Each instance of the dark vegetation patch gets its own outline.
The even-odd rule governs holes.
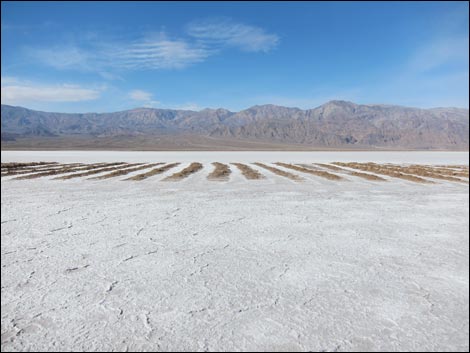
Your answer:
[[[246,179],[253,180],[257,180],[266,178],[261,174],[261,173],[245,164],[239,163],[231,163],[234,165],[238,168],[245,177]]]
[[[3,171],[4,168],[11,169],[20,168],[31,167],[48,165],[55,164],[59,164],[56,162],[32,162],[24,163],[11,162],[7,163],[1,163],[1,167]]]
[[[185,178],[192,174],[197,172],[204,168],[202,164],[197,162],[194,162],[190,164],[190,165],[179,172],[172,174],[172,175],[165,178],[164,181],[177,181]]]
[[[367,180],[374,181],[387,181],[387,180],[383,178],[373,174],[364,173],[360,172],[347,170],[339,167],[326,164],[317,163],[316,165],[318,165],[335,171],[362,178]],[[310,166],[306,165],[302,165],[308,168]]]
[[[337,181],[339,180],[343,180],[343,178],[339,176],[325,171],[310,169],[296,165],[278,162],[274,164],[290,169],[295,170],[300,172],[307,173],[324,178],[329,180],[333,180]]]
[[[336,166],[328,164],[320,163],[316,163],[316,165],[329,169],[335,171],[345,171],[345,170]]]
[[[118,162],[114,163],[110,163],[107,167],[88,171],[80,173],[71,174],[55,178],[54,179],[66,180],[74,178],[83,177],[91,175],[98,174],[104,172],[111,171],[123,168],[127,168],[132,166],[141,165],[140,163],[130,164],[123,162]]]
[[[90,179],[96,179],[98,180],[107,179],[111,178],[128,174],[132,172],[133,172],[145,169],[158,165],[162,164],[164,163],[154,163],[152,164],[146,164],[138,166],[133,168],[119,169],[110,173],[103,175],[95,177],[89,178]]]
[[[275,174],[281,176],[297,181],[301,181],[305,180],[305,179],[299,176],[285,171],[262,163],[257,162],[253,164],[270,171]]]
[[[215,167],[213,171],[209,174],[207,178],[210,180],[223,181],[227,181],[229,178],[230,173],[231,175],[231,171],[228,165],[222,163],[216,162],[213,163],[214,168]]]
[[[95,164],[87,165],[80,167],[73,167],[69,166],[62,168],[31,174],[29,174],[22,176],[14,178],[12,179],[16,180],[33,179],[48,176],[60,174],[72,173],[73,172],[93,169],[101,167],[104,164],[100,163],[99,164]]]
[[[172,168],[173,168],[179,165],[181,163],[172,163],[161,167],[153,169],[148,172],[141,174],[125,179],[125,180],[129,180],[140,181],[153,176],[156,175],[161,174]]]
[[[342,166],[369,172],[376,174],[384,175],[406,180],[418,183],[433,183],[433,182],[420,177],[415,176],[401,173],[401,172],[388,169],[381,165],[373,163],[359,163],[351,162],[349,163],[335,162],[334,165]]]
[[[80,163],[73,163],[69,164],[57,164],[44,166],[32,167],[20,168],[7,171],[2,171],[1,175],[4,176],[18,175],[25,174],[43,172],[55,170],[66,167],[75,167],[84,166],[84,164]]]
[[[436,179],[444,180],[462,183],[468,183],[468,181],[452,176],[446,175],[438,172],[431,167],[419,166],[420,165],[408,166],[386,165],[383,167],[388,170],[414,175]]]

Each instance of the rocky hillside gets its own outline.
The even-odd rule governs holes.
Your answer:
[[[199,111],[142,108],[119,112],[98,114],[94,113],[78,114],[50,113],[30,110],[25,108],[2,105],[1,112],[2,146],[17,140],[74,136],[98,138],[123,136],[148,137],[172,134],[188,136],[195,135],[218,139],[222,138],[285,144],[303,145],[318,148],[376,148],[421,149],[469,149],[469,110],[454,108],[421,109],[387,105],[360,105],[343,101],[331,101],[316,108],[307,110],[271,105],[255,106],[236,113],[223,109],[206,109]]]

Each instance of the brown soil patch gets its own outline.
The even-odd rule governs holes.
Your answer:
[[[374,173],[377,174],[389,176],[406,180],[418,183],[432,183],[434,182],[415,176],[401,173],[401,172],[388,169],[388,168],[383,165],[379,165],[375,163],[353,163],[355,162],[347,163],[336,162],[333,164],[337,165]]]
[[[55,164],[59,164],[56,162],[39,162],[21,163],[12,162],[10,163],[1,163],[1,168],[4,169],[4,168],[9,169],[14,169],[31,167],[42,166]]]
[[[237,163],[232,163],[232,165],[235,165],[241,172],[245,177],[246,179],[253,180],[257,180],[266,178],[261,174],[261,173],[245,164]]]
[[[177,181],[185,178],[192,174],[193,174],[203,169],[203,165],[202,164],[197,162],[194,162],[190,164],[190,165],[179,172],[173,174],[163,179],[163,181]]]
[[[469,176],[469,172],[463,169],[451,169],[442,167],[430,166],[410,165],[412,166],[408,166],[412,168],[417,168],[424,169],[429,172],[434,173],[450,176],[459,177],[464,177],[468,178]]]
[[[437,167],[449,168],[454,169],[461,169],[469,171],[467,170],[469,170],[469,166],[465,165],[437,165]]]
[[[214,169],[207,177],[207,179],[211,180],[220,181],[225,181],[229,179],[229,175],[231,174],[231,171],[228,165],[222,163],[216,162],[215,162],[211,164],[215,167]]]
[[[156,175],[166,172],[166,171],[179,165],[181,163],[172,163],[165,165],[165,166],[153,169],[148,172],[141,174],[125,179],[125,180],[129,180],[140,181],[153,176]]]
[[[364,173],[353,171],[347,170],[343,168],[338,167],[325,164],[317,163],[317,165],[326,167],[327,168],[332,167],[337,168],[334,170],[350,175],[362,178],[367,180],[374,181],[387,181],[387,180],[383,178],[376,175]]]
[[[66,167],[75,167],[84,166],[83,164],[79,163],[74,163],[70,164],[57,164],[45,166],[31,167],[21,168],[9,170],[10,171],[4,172],[2,170],[1,176],[6,176],[17,175],[35,173],[40,172],[44,172],[48,171],[55,170]]]
[[[274,167],[272,167],[262,163],[257,162],[253,164],[268,170],[275,174],[297,181],[301,181],[305,180],[303,177],[284,171]]]
[[[324,171],[311,169],[303,167],[296,165],[278,162],[279,163],[274,163],[277,165],[294,170],[310,174],[324,178],[329,180],[333,180],[337,181],[339,180],[343,180],[343,178],[337,175]]]
[[[398,172],[403,173],[425,177],[436,179],[451,181],[463,183],[467,183],[469,182],[452,176],[440,174],[440,173],[433,171],[433,169],[428,167],[414,166],[408,166],[388,165],[383,168],[394,171]]]
[[[90,178],[87,179],[89,180],[100,180],[112,178],[120,176],[129,174],[129,173],[149,168],[154,166],[164,164],[162,163],[153,163],[151,164],[143,164],[145,165],[138,164],[139,166],[133,168],[119,169],[110,173],[103,175]]]
[[[469,172],[467,171],[446,170],[442,170],[438,169],[438,170],[435,169],[434,171],[444,175],[454,176],[461,177],[469,178]]]
[[[350,172],[349,175],[356,176],[367,180],[376,181],[387,181],[387,180],[383,178],[376,175],[364,173],[358,172]]]
[[[140,163],[130,164],[123,162],[118,162],[114,163],[109,163],[107,167],[103,168],[96,169],[81,173],[77,173],[63,176],[52,179],[54,180],[66,180],[81,177],[92,175],[104,172],[111,171],[132,166],[140,165]]]
[[[25,175],[11,179],[13,180],[17,180],[32,179],[59,174],[71,173],[71,172],[87,170],[98,168],[102,166],[104,164],[101,163],[97,164],[86,165],[82,167],[69,167],[71,166],[66,167],[38,173]]]
[[[316,165],[335,171],[345,171],[345,170],[336,166],[327,164],[319,163],[315,163]]]

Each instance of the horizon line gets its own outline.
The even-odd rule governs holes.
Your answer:
[[[213,108],[209,107],[206,107],[199,110],[157,107],[148,107],[142,106],[121,110],[97,112],[98,111],[80,112],[74,112],[70,113],[68,112],[48,111],[29,108],[25,106],[6,104],[1,103],[2,106],[8,106],[16,108],[21,108],[41,112],[48,113],[71,114],[106,114],[144,109],[153,110],[169,110],[178,111],[201,112],[205,110],[226,110],[231,113],[237,113],[257,107],[272,106],[293,109],[297,109],[302,111],[313,110],[334,102],[339,102],[357,105],[360,106],[372,106],[395,107],[424,110],[443,109],[460,109],[469,110],[469,107],[441,106],[426,108],[383,103],[374,103],[362,104],[340,99],[334,99],[314,107],[304,109],[300,107],[279,105],[270,103],[262,104],[256,104],[240,110],[235,111],[222,107]]]

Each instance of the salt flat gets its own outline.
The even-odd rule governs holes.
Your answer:
[[[202,161],[204,170],[177,182],[160,181],[174,170],[139,182],[123,181],[124,177],[105,180],[54,180],[50,177],[27,180],[2,179],[1,204],[2,219],[1,232],[2,280],[1,303],[2,351],[49,350],[164,350],[177,351],[252,350],[297,351],[418,350],[469,351],[469,184],[438,180],[433,184],[421,184],[399,179],[374,182],[346,175],[346,181],[336,182],[301,173],[306,181],[296,182],[262,169],[266,179],[247,181],[235,167],[228,182],[208,182],[207,175],[212,168],[209,162],[227,160],[199,154],[177,160],[173,154],[164,160],[161,154],[152,159],[148,155],[131,160],[182,162],[180,169],[192,161]],[[403,153],[402,163],[468,164],[468,154],[411,156]],[[271,157],[238,155],[231,161],[272,162],[281,161],[309,163],[340,160],[341,156],[308,158],[301,156],[285,159],[277,152]],[[61,162],[131,161],[124,158],[97,155],[73,157],[69,153]],[[58,155],[43,154],[22,160],[59,160]],[[2,153],[2,162],[20,161],[19,156]],[[355,161],[370,160],[371,156],[357,155]],[[385,161],[397,163],[399,155]]]
[[[138,162],[190,162],[194,161],[207,162],[254,162],[258,161],[271,162],[305,162],[309,161],[322,162],[340,161],[345,162],[375,162],[398,163],[415,163],[438,164],[442,163],[455,164],[469,164],[469,152],[439,151],[371,151],[366,152],[350,151],[287,152],[273,151],[218,151],[212,152],[202,151],[83,151],[1,151],[1,162],[27,162],[47,160],[52,160],[58,162],[106,162],[111,161]]]

